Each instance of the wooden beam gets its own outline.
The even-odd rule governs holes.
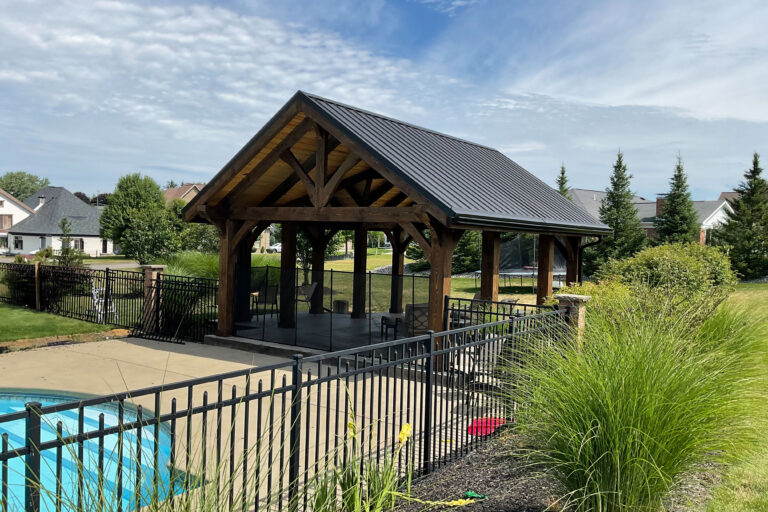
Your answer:
[[[392,198],[387,201],[384,205],[386,207],[398,206],[401,203],[406,199],[409,197],[405,194],[406,193],[400,192]]]
[[[577,236],[567,236],[565,239],[565,244],[566,250],[565,254],[566,260],[566,284],[569,285],[577,283],[580,281],[579,272],[579,266],[581,237]]]
[[[327,182],[318,200],[318,206],[324,206],[329,203],[330,199],[334,195],[346,173],[354,167],[361,160],[357,155],[350,153],[333,174]]]
[[[284,152],[289,149],[297,142],[312,128],[313,124],[309,118],[306,118],[298,125],[259,162],[227,195],[233,201],[265,174],[278,160]]]
[[[266,196],[260,203],[264,206],[271,206],[285,195],[301,179],[294,173],[289,176]],[[312,153],[302,164],[302,168],[308,173],[315,167],[316,159],[316,153]],[[328,153],[332,152],[339,144],[338,140],[332,139],[328,143]]]
[[[281,269],[279,294],[280,304],[278,326],[285,328],[294,328],[296,325],[296,224],[289,222],[282,223],[281,254]]]
[[[318,125],[315,125],[315,130],[317,138],[316,159],[315,186],[316,184],[315,197],[315,204],[318,205],[319,199],[325,186],[327,169],[327,160],[328,156],[327,147],[327,132]]]
[[[411,237],[404,232],[402,228],[386,232],[392,246],[392,263],[390,299],[390,307],[389,312],[393,314],[399,314],[403,313],[403,292],[404,254]]]
[[[455,248],[463,231],[450,229],[436,224],[431,227],[432,251],[432,258],[430,262],[429,299],[429,329],[439,332],[446,328],[446,319],[444,315],[445,298],[450,294],[451,288],[452,259]],[[438,345],[442,340],[437,340]]]
[[[420,247],[425,254],[428,261],[432,262],[432,245],[418,228],[411,222],[399,223],[402,227]]]
[[[282,207],[249,207],[236,209],[230,214],[231,219],[254,220],[277,222],[285,221],[308,222],[390,223],[402,223],[425,222],[426,211],[425,207],[419,206],[404,207],[400,208],[388,207]]]
[[[386,182],[381,185],[369,193],[365,200],[365,206],[370,206],[374,203],[380,198],[394,188],[393,184]]]
[[[499,291],[499,274],[500,252],[500,234],[497,232],[482,231],[482,238],[481,269],[481,289],[480,294],[481,298],[485,300],[498,301]]]
[[[540,305],[544,303],[546,299],[552,295],[553,289],[554,246],[554,235],[539,235],[537,282],[537,304]]]
[[[367,231],[361,227],[356,227],[354,235],[353,293],[352,318],[365,318],[366,314],[366,272],[367,250]]]
[[[225,222],[224,232],[220,238],[219,268],[218,301],[217,299],[218,313],[217,335],[222,336],[231,336],[234,331],[234,317],[233,313],[234,303],[235,284],[234,280],[235,270],[235,260],[236,260],[232,243],[236,229],[236,224],[234,220],[228,218]]]
[[[316,188],[315,184],[302,167],[298,160],[289,148],[281,154],[280,158],[288,164],[304,184],[309,198],[313,205],[317,205]]]

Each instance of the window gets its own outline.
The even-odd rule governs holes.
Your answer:
[[[8,246],[8,238],[6,237],[0,237],[0,249],[6,249]]]
[[[105,253],[105,255],[108,251],[108,241],[106,240],[102,240],[102,253]]]
[[[44,236],[42,236],[38,239],[40,239],[40,249],[45,249],[46,247],[46,237]]]
[[[9,214],[4,214],[6,215],[0,215],[0,229],[10,229],[13,223],[13,216]]]
[[[4,200],[0,199],[0,207],[1,209],[4,205]]]
[[[77,239],[73,239],[73,241],[74,249],[82,251],[84,250],[84,240],[81,238],[75,238]]]
[[[15,237],[14,235],[14,250],[23,250],[23,240],[22,236],[20,236],[16,235]]]

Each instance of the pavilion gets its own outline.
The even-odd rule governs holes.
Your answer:
[[[309,314],[323,314],[324,248],[337,230],[354,230],[354,270],[351,318],[365,317],[367,230],[385,231],[393,247],[390,313],[402,313],[402,279],[405,249],[412,241],[420,245],[432,267],[429,282],[429,328],[439,332],[445,324],[443,304],[451,289],[451,261],[457,242],[466,230],[482,230],[481,299],[498,300],[500,234],[504,232],[539,233],[537,302],[552,294],[554,249],[557,244],[566,258],[566,282],[579,281],[581,255],[585,237],[600,237],[611,230],[497,150],[299,91],[223,168],[184,209],[185,221],[214,223],[221,239],[217,335],[232,336],[236,320],[249,316],[250,253],[254,242],[271,223],[282,223],[280,290],[296,289],[296,230],[303,229],[312,245],[312,280],[319,285],[311,299]],[[280,293],[279,326],[296,326],[295,293]]]

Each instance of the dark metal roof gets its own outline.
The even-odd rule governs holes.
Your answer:
[[[610,229],[542,181],[497,150],[313,95],[300,92],[298,96],[314,107],[329,121],[337,125],[349,137],[372,153],[382,163],[405,179],[416,189],[443,211],[454,223],[525,230],[545,230],[591,234],[609,233]]]
[[[37,207],[39,195],[46,198],[44,204],[28,217],[16,224],[9,230],[9,234],[46,235],[60,235],[61,231],[58,225],[62,218],[68,218],[71,223],[72,236],[99,236],[99,220],[100,212],[95,208],[86,204],[67,190],[61,187],[45,187],[25,200],[27,206],[33,204]]]

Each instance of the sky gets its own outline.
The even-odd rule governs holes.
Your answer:
[[[768,155],[768,2],[761,0],[722,1],[694,0],[593,1],[433,0],[241,0],[201,2],[122,0],[0,0],[0,172],[22,170],[48,177],[53,184],[88,193],[111,191],[120,176],[134,171],[149,174],[159,182],[208,181],[298,89],[307,91],[496,148],[551,185],[564,162],[572,187],[605,189],[617,151],[622,150],[633,178],[633,191],[649,199],[666,191],[678,154],[683,158],[695,199],[712,199],[739,183],[754,151]]]

